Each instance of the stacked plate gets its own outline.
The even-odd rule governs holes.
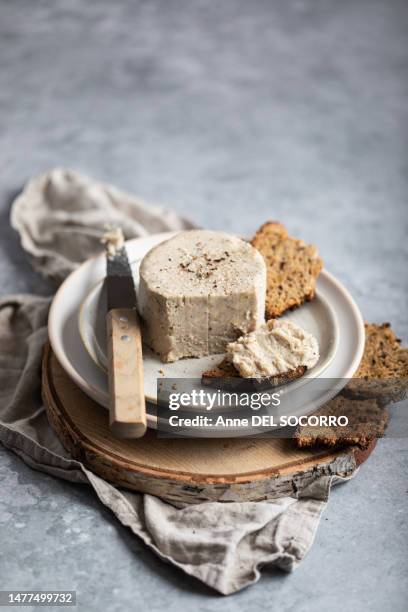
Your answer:
[[[89,396],[106,409],[109,403],[106,363],[106,333],[105,322],[106,310],[103,281],[106,267],[105,256],[102,254],[87,261],[69,276],[59,289],[52,303],[49,319],[49,337],[54,352],[61,365],[74,382]],[[347,289],[324,269],[319,276],[315,299],[284,316],[311,333],[318,339],[320,350],[320,359],[314,368],[308,371],[304,377],[285,386],[285,392],[289,393],[317,379],[335,380],[337,384],[335,392],[353,376],[361,359],[364,348],[364,326],[361,314]],[[147,418],[149,427],[156,427],[157,380],[163,378],[179,378],[200,379],[203,371],[209,369],[221,360],[221,354],[197,359],[185,359],[165,365],[149,348],[144,347],[145,392],[147,403]],[[174,233],[164,233],[127,241],[126,246],[137,286],[141,259],[152,247],[171,237]],[[306,414],[314,410],[329,398],[332,385],[318,385],[308,395],[308,401],[294,409],[294,414]]]

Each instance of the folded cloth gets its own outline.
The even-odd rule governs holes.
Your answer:
[[[100,238],[108,227],[117,226],[121,227],[126,239],[157,233],[193,228],[193,224],[177,215],[171,210],[149,204],[110,185],[98,182],[74,172],[61,169],[55,169],[29,181],[22,193],[14,201],[11,212],[11,225],[20,234],[22,247],[31,255],[33,267],[43,275],[60,283],[75,267],[93,254],[101,251]]]
[[[0,441],[33,468],[72,481],[90,484],[103,504],[110,508],[116,517],[163,559],[175,565],[223,594],[231,594],[258,580],[261,567],[268,564],[289,572],[298,566],[310,548],[334,478],[322,475],[295,496],[257,502],[198,504],[179,509],[151,495],[123,491],[94,474],[78,461],[71,459],[48,423],[41,398],[41,364],[42,348],[47,338],[47,317],[50,299],[29,295],[7,297],[0,304]],[[12,225],[20,233],[22,246],[32,257],[34,267],[44,275],[59,282],[83,260],[100,250],[99,239],[107,223],[120,224],[127,239],[154,232],[189,228],[193,225],[163,208],[151,206],[110,186],[99,183],[73,172],[56,169],[32,180],[13,204],[11,214]]]

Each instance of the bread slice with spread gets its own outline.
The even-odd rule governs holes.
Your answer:
[[[314,336],[297,325],[290,321],[273,319],[260,326],[255,330],[242,336],[234,342],[227,344],[227,355],[222,362],[214,368],[203,373],[202,378],[203,385],[222,383],[224,379],[232,379],[229,384],[237,388],[239,380],[252,382],[255,387],[275,386],[298,378],[304,374],[307,368],[313,368],[319,359],[319,348],[318,343]]]

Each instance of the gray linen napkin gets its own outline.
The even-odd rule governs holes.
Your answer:
[[[47,317],[50,299],[27,295],[6,297],[0,304],[0,442],[17,454],[31,467],[71,481],[91,484],[103,504],[110,508],[117,518],[161,557],[225,595],[233,593],[258,580],[261,567],[267,564],[288,571],[295,569],[311,547],[333,480],[330,476],[320,477],[294,497],[258,502],[199,504],[179,509],[153,496],[123,491],[97,476],[79,462],[70,458],[48,423],[42,402],[40,377],[42,348],[47,338]],[[20,235],[23,248],[31,254],[34,267],[47,277],[60,281],[79,263],[100,249],[99,239],[107,223],[121,224],[127,239],[153,232],[187,228],[193,225],[162,208],[151,206],[110,186],[104,185],[69,171],[57,169],[30,181],[12,206],[11,223]]]

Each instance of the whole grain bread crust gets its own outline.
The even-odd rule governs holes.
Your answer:
[[[305,366],[300,366],[293,370],[270,377],[266,377],[261,379],[250,379],[241,377],[229,358],[225,357],[220,363],[213,368],[202,373],[202,385],[220,388],[228,388],[232,387],[235,389],[243,388],[264,389],[285,384],[304,375],[306,368]]]
[[[408,385],[408,349],[400,347],[401,341],[396,336],[389,323],[375,324],[365,323],[365,350],[360,365],[352,379],[344,389],[343,394],[356,398],[376,398],[384,404],[404,399]]]
[[[315,295],[316,280],[323,266],[323,261],[318,255],[316,247],[312,245],[308,245],[303,241],[289,236],[284,224],[274,221],[268,221],[261,226],[250,242],[263,255],[267,269],[267,287],[265,313],[267,319],[279,317],[286,311],[298,307],[306,301],[313,299]]]
[[[367,448],[373,440],[384,435],[388,421],[388,412],[374,399],[356,400],[339,395],[312,414],[317,417],[326,416],[338,417],[346,416],[349,422],[347,426],[299,426],[295,433],[295,441],[298,447],[307,448],[318,446],[334,447],[346,445],[356,445],[363,449]]]
[[[387,404],[404,399],[408,386],[408,349],[400,347],[401,341],[396,336],[389,323],[375,324],[365,323],[365,350],[359,367],[351,380],[339,395],[325,406],[314,413],[315,415],[330,414],[345,415],[351,417],[351,426],[347,429],[336,427],[321,429],[298,427],[295,437],[298,447],[309,447],[317,445],[332,446],[354,444],[364,448],[376,437],[383,435],[388,421],[388,413],[385,408]]]

